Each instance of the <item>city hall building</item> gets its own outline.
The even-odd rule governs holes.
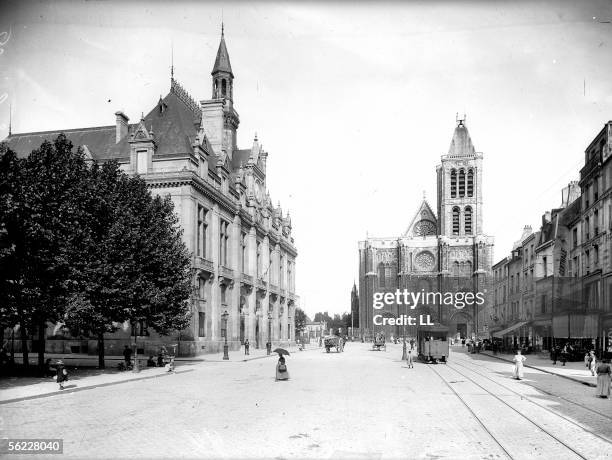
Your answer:
[[[397,237],[385,238],[369,237],[364,241],[359,242],[359,324],[361,336],[370,337],[381,330],[387,336],[416,335],[417,326],[395,326],[375,324],[374,318],[380,324],[381,317],[396,318],[407,315],[429,314],[432,322],[439,322],[449,327],[449,335],[467,337],[479,331],[482,335],[486,329],[484,314],[485,305],[457,308],[439,303],[428,304],[426,308],[412,310],[405,305],[403,301],[386,304],[380,309],[374,307],[374,294],[379,293],[394,293],[398,290],[403,291],[431,293],[479,292],[485,290],[490,277],[493,253],[493,238],[483,233],[482,196],[482,167],[483,155],[475,150],[464,119],[457,118],[456,125],[448,153],[441,157],[441,164],[437,166],[437,208],[435,212],[424,197],[409,223],[405,232]]]
[[[119,332],[105,336],[106,354],[119,354],[135,334],[140,352],[156,354],[161,344],[176,345],[183,356],[220,351],[223,344],[224,317],[227,317],[227,336],[230,349],[236,349],[248,338],[252,347],[262,348],[269,340],[275,345],[287,345],[295,341],[294,312],[298,304],[295,288],[297,250],[293,239],[291,217],[279,205],[274,206],[266,185],[268,155],[255,135],[250,148],[238,148],[237,135],[240,119],[235,107],[234,76],[223,32],[211,75],[211,98],[198,102],[171,76],[169,93],[154,103],[148,113],[133,122],[122,112],[115,112],[115,125],[34,133],[10,134],[5,142],[23,158],[47,140],[53,140],[62,132],[92,160],[100,161],[117,160],[125,172],[143,177],[153,193],[170,196],[180,220],[184,241],[192,256],[194,294],[190,301],[192,316],[190,328],[162,338],[143,324],[135,325],[135,330],[126,323]],[[97,342],[86,337],[71,337],[55,324],[48,327],[47,350],[57,352],[85,352],[95,355]]]

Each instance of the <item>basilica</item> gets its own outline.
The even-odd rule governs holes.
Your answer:
[[[170,196],[180,220],[185,244],[192,255],[193,293],[190,303],[192,314],[191,326],[168,337],[160,337],[145,324],[123,324],[119,331],[105,337],[106,355],[118,354],[136,338],[139,353],[156,354],[162,344],[172,346],[183,356],[220,351],[226,339],[230,349],[237,349],[248,339],[252,348],[265,347],[268,341],[276,345],[288,345],[295,340],[294,313],[299,300],[295,292],[295,268],[297,252],[292,233],[291,217],[277,203],[275,207],[266,186],[268,155],[256,135],[248,148],[238,148],[237,135],[240,119],[235,107],[234,75],[222,29],[218,51],[212,68],[210,85],[211,99],[198,101],[171,75],[169,92],[152,103],[152,107],[133,123],[124,112],[115,112],[115,125],[30,133],[12,134],[4,141],[23,158],[47,140],[53,140],[62,132],[93,161],[117,160],[126,173],[141,175],[154,193]],[[73,352],[96,354],[97,340],[86,337],[72,337],[58,325],[49,325],[46,344],[48,352],[68,353]]]
[[[368,338],[381,330],[387,337],[407,335],[414,337],[418,326],[394,326],[375,321],[375,317],[399,318],[406,315],[430,314],[431,320],[448,326],[450,336],[469,337],[486,329],[484,315],[487,305],[453,306],[438,304],[421,305],[416,312],[400,302],[387,303],[381,308],[373,302],[375,296],[380,298],[381,293],[393,293],[406,291],[428,293],[468,292],[485,294],[491,272],[494,240],[483,232],[482,153],[476,152],[466,125],[465,117],[458,117],[448,152],[437,167],[437,205],[435,213],[425,197],[412,217],[404,233],[395,238],[378,238],[368,236],[365,241],[359,242],[359,324],[361,336]]]

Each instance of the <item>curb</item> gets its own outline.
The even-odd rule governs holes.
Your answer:
[[[588,382],[572,377],[556,373],[543,368],[531,365],[524,364],[523,366],[556,376],[579,383],[583,385],[596,388],[597,386],[596,384]],[[508,359],[486,353],[481,352],[480,354],[493,358],[507,362],[512,363],[512,361]]]
[[[0,400],[0,405],[37,399],[53,396],[64,394],[68,394],[87,390],[131,382],[147,380],[164,377],[169,375],[186,373],[194,371],[191,369],[186,369],[186,370],[171,372],[173,373],[167,372],[160,374],[129,379],[112,382],[108,382],[99,384],[95,384],[81,387],[72,388],[64,390],[59,390],[47,393],[4,400]]]

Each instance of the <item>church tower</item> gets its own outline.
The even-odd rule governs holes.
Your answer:
[[[457,116],[456,125],[448,154],[441,157],[441,164],[437,166],[438,198],[438,233],[443,236],[452,237],[469,237],[482,234],[482,153],[476,152],[467,128],[465,115],[462,119]]]

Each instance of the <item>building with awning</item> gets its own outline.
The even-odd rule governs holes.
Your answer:
[[[520,328],[524,326],[529,323],[526,321],[523,321],[516,323],[509,327],[500,331],[495,332],[491,334],[493,337],[502,338],[511,332],[513,332]]]

